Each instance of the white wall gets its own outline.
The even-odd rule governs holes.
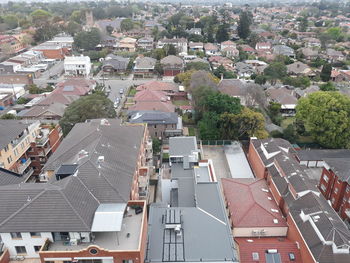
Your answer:
[[[265,230],[265,235],[262,235],[266,237],[277,236],[286,236],[287,234],[288,227],[266,227],[264,228],[234,228],[233,231],[233,236],[238,237],[258,237],[258,235],[253,235],[253,230],[257,230],[262,231],[260,230]]]
[[[10,233],[1,233],[0,235],[5,247],[9,249],[10,257],[15,257],[17,254],[15,247],[16,246],[24,246],[26,247],[27,255],[24,257],[31,258],[39,258],[39,254],[35,252],[34,247],[35,246],[42,246],[45,242],[46,239],[53,241],[52,235],[51,232],[43,232],[41,233],[41,237],[31,237],[30,233],[28,232],[24,232],[20,234],[22,235],[22,239],[12,239]]]

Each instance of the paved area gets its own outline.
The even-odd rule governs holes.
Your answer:
[[[214,166],[215,173],[217,177],[217,179],[219,182],[221,178],[231,178],[231,175],[229,167],[226,158],[223,146],[207,146],[203,145],[203,149],[204,159],[212,159]]]
[[[62,79],[61,73],[63,72],[64,68],[64,62],[62,61],[58,61],[57,63],[50,68],[41,74],[40,78],[34,79],[34,83],[39,86],[43,87],[47,85],[48,82],[51,82],[55,83]],[[61,76],[60,79],[52,80],[49,79],[49,77],[55,75]]]

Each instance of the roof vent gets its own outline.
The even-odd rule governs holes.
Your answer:
[[[276,209],[271,208],[271,211],[276,213],[280,212]]]
[[[31,197],[29,195],[27,198],[27,202],[30,202],[31,201]]]
[[[269,190],[264,188],[262,188],[260,189],[264,192],[269,192]]]
[[[272,198],[270,197],[268,197],[268,200],[272,200]]]
[[[250,243],[254,242],[254,240],[250,239],[245,240]]]
[[[82,149],[83,150],[79,151],[78,156],[79,161],[81,159],[88,156],[88,152],[86,150]]]
[[[279,220],[278,222],[278,219],[273,219],[274,224],[278,224]]]
[[[99,164],[104,162],[104,156],[99,156],[98,158],[98,162]]]

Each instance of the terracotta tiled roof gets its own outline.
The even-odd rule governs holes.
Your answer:
[[[239,247],[240,262],[249,263],[257,263],[255,262],[263,263],[267,263],[265,254],[268,249],[277,249],[277,252],[280,254],[281,262],[287,262],[302,263],[300,252],[297,246],[297,244],[287,239],[281,238],[268,238],[265,237],[261,238],[234,238]],[[259,260],[253,260],[252,253],[259,253]],[[291,253],[293,253],[295,257],[295,261],[291,261],[289,255]]]
[[[136,89],[138,91],[146,90],[163,91],[177,91],[178,89],[175,84],[166,82],[156,81],[150,81],[138,86]]]
[[[225,197],[228,204],[228,208],[231,215],[231,219],[233,223],[233,227],[287,227],[287,224],[280,211],[271,194],[268,190],[268,187],[264,179],[257,180],[253,179],[222,179],[222,183]]]

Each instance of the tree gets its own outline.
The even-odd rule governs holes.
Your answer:
[[[289,85],[291,86],[304,88],[309,87],[311,83],[310,79],[306,76],[294,77],[288,77],[290,76],[283,78],[283,84],[285,85]]]
[[[161,141],[157,138],[153,138],[152,141],[152,145],[153,153],[156,154],[160,152],[161,148]]]
[[[297,138],[297,134],[295,128],[293,124],[289,124],[283,131],[283,135],[282,137],[292,143],[295,143]]]
[[[266,76],[262,75],[257,75],[255,78],[254,82],[257,84],[262,85],[266,84],[267,78]]]
[[[308,25],[308,23],[307,16],[303,16],[300,20],[299,29],[300,32],[306,32]]]
[[[74,21],[70,21],[67,26],[65,30],[67,33],[73,36],[77,33],[82,31],[82,26],[76,22]]]
[[[327,83],[320,85],[320,90],[323,91],[336,91],[336,87],[334,86],[332,82],[327,82]]]
[[[29,102],[31,100],[29,99],[24,97],[20,97],[16,102],[18,104],[25,104]]]
[[[281,79],[287,76],[287,68],[283,63],[279,62],[275,62],[273,63],[272,63],[267,67],[264,69],[264,73],[266,77],[270,80],[272,84],[276,84],[276,80]]]
[[[18,20],[17,16],[16,16],[12,14],[8,14],[10,15],[5,15],[3,18],[4,22],[8,27],[9,29],[13,29],[17,27],[18,25]]]
[[[74,44],[77,48],[87,50],[93,50],[100,42],[101,38],[100,31],[96,28],[91,28],[91,30],[89,31],[84,31],[77,33],[74,37]]]
[[[30,15],[34,24],[37,26],[42,26],[48,23],[49,18],[53,15],[47,11],[46,11],[42,9],[38,9],[34,11],[30,14]]]
[[[251,16],[252,18],[252,14],[247,11],[242,11],[240,14],[238,23],[238,27],[237,29],[239,37],[243,39],[247,39],[249,37],[250,33],[250,26],[252,21]]]
[[[120,27],[122,31],[128,31],[132,29],[133,29],[134,25],[133,21],[129,18],[125,18],[127,19],[123,19],[121,23]]]
[[[296,109],[297,113],[296,118],[304,123],[306,129],[317,143],[318,143],[325,147],[332,148],[350,148],[350,98],[338,92],[326,92],[321,91],[310,94],[308,97],[299,99]]]
[[[60,125],[62,128],[64,135],[66,136],[76,123],[84,122],[88,119],[105,118],[115,118],[116,114],[115,110],[113,106],[113,102],[103,95],[97,93],[82,97],[75,101],[67,107],[61,120],[60,121]]]
[[[51,39],[61,31],[59,27],[55,25],[48,23],[36,29],[34,36],[34,40],[37,42],[41,42],[46,41]]]
[[[17,119],[17,116],[11,113],[5,113],[7,114],[3,114],[0,118],[1,119],[8,119],[6,120],[11,119]]]
[[[242,139],[247,139],[252,136],[257,137],[262,139],[267,137],[268,135],[264,127],[265,125],[265,121],[264,117],[261,113],[257,112],[245,107],[239,114],[225,113],[220,116],[220,128],[221,134],[223,139],[235,140]]]
[[[210,67],[208,63],[202,62],[190,62],[186,64],[186,71],[189,70],[193,70],[191,69],[198,70],[204,70],[209,71],[210,69]]]
[[[108,34],[112,34],[114,30],[114,28],[112,26],[108,25],[106,27],[106,31]]]
[[[325,63],[322,68],[320,75],[321,80],[325,82],[328,82],[330,79],[331,78],[332,66],[330,63]]]
[[[76,11],[73,11],[70,17],[70,21],[73,21],[79,24],[81,24],[84,16],[84,12],[83,12],[79,10],[74,10]]]
[[[272,122],[277,125],[280,125],[282,120],[281,109],[281,104],[279,103],[274,102],[270,102],[268,106],[267,111],[268,114],[271,119]]]
[[[164,45],[163,49],[165,53],[166,56],[173,55],[177,56],[175,55],[177,55],[177,50],[175,46],[171,44],[168,44]]]
[[[229,39],[228,26],[225,22],[224,24],[219,25],[216,35],[216,40],[219,44],[220,43]]]

